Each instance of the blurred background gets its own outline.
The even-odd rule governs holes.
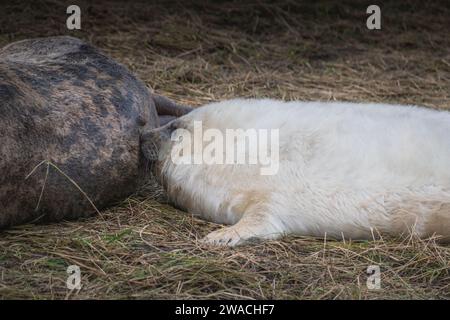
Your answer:
[[[61,1],[54,0],[38,1],[1,1],[0,8],[0,45],[25,38],[58,35],[70,35],[87,40],[130,68],[155,90],[183,102],[198,105],[209,101],[239,96],[252,97],[274,97],[286,99],[376,101],[423,104],[432,107],[449,108],[450,36],[450,1],[380,1],[381,15],[381,30],[369,30],[366,25],[367,16],[366,9],[373,1],[172,1]],[[75,3],[81,8],[81,30],[68,30],[66,26],[66,7]]]

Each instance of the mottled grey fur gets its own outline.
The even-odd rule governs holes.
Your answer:
[[[161,110],[164,121],[188,112],[191,108],[176,105],[166,98],[152,95],[143,83],[122,66],[82,41],[71,37],[53,37],[20,41],[9,45],[0,50],[0,228],[32,221],[52,221],[86,216],[95,212],[94,206],[100,209],[112,204],[133,193],[148,178],[146,166],[140,152],[139,141],[141,130],[159,127],[157,110]]]

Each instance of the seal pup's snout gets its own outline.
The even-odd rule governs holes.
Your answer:
[[[176,120],[174,120],[161,127],[152,129],[148,129],[144,130],[141,134],[141,148],[144,155],[147,160],[152,161],[156,161],[161,160],[162,154],[161,152],[165,142],[170,142],[172,132],[176,129]]]

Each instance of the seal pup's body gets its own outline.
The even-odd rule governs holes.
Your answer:
[[[205,105],[159,129],[148,131],[143,137],[143,150],[149,157],[151,146],[144,141],[159,141],[162,147],[155,169],[167,191],[169,199],[180,208],[214,222],[232,225],[210,233],[204,240],[215,244],[238,245],[255,238],[260,239],[277,238],[284,234],[295,234],[308,236],[361,239],[371,239],[379,234],[399,235],[412,232],[423,238],[436,234],[448,239],[450,235],[450,113],[412,106],[324,102],[285,102],[273,100],[247,100],[238,99]],[[279,171],[273,175],[260,175],[260,165],[175,164],[169,155],[175,144],[169,136],[176,129],[181,128],[193,131],[193,121],[202,121],[203,129],[214,128],[223,132],[230,128],[254,128],[279,129]]]

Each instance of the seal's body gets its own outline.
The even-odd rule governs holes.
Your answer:
[[[53,220],[68,219],[87,215],[127,196],[134,191],[145,176],[140,155],[139,136],[141,128],[156,128],[159,124],[154,98],[142,82],[137,79],[125,68],[82,41],[71,37],[54,37],[20,41],[9,45],[0,50],[0,228],[35,220]]]
[[[143,151],[150,158],[152,146],[144,141],[159,141],[160,156],[154,165],[156,172],[167,191],[169,199],[180,208],[214,222],[232,225],[209,234],[204,241],[217,244],[237,245],[254,238],[274,238],[291,233],[308,236],[335,238],[371,239],[383,233],[397,235],[413,232],[424,238],[435,234],[450,238],[450,113],[412,106],[372,104],[306,102],[284,102],[273,100],[242,100],[238,99],[207,105],[158,129],[147,131],[143,136]],[[203,132],[213,128],[224,134],[229,129],[279,129],[279,166],[275,174],[261,175],[262,164],[190,163],[173,161],[180,150],[192,150],[192,156],[197,152],[205,152],[205,148],[180,149],[180,144],[192,139],[192,143],[206,147],[212,139],[192,134],[192,138],[178,141],[176,133],[182,129],[193,133],[196,121],[203,123]]]

